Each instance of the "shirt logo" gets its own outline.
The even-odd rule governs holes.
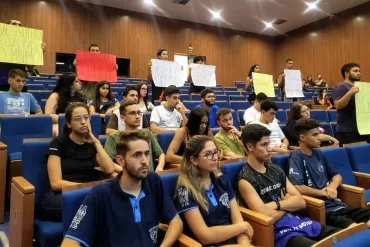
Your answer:
[[[150,237],[154,244],[157,243],[158,230],[158,226],[156,226],[152,227],[149,231]]]
[[[322,174],[324,172],[324,168],[321,162],[318,162],[318,169]]]
[[[295,175],[299,176],[300,175],[297,171],[296,173],[292,167],[289,169],[289,175]]]
[[[220,198],[219,200],[222,204],[223,205],[228,208],[230,208],[228,194],[226,193],[224,193]]]
[[[25,111],[25,103],[24,98],[8,98],[7,101],[7,112],[11,113],[15,113],[17,112],[21,113]]]
[[[179,123],[181,123],[181,119],[178,115],[176,118],[177,123],[181,124]]]
[[[87,208],[87,206],[85,205],[81,205],[75,216],[72,221],[71,226],[70,224],[70,228],[77,229],[78,227],[78,226],[86,214]]]
[[[179,203],[180,201],[181,207],[185,207],[190,205],[189,200],[189,192],[184,188],[179,188],[178,191]]]

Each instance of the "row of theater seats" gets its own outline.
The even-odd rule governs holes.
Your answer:
[[[12,188],[10,220],[10,240],[13,246],[29,246],[34,236],[39,247],[58,246],[85,195],[89,190],[91,185],[87,184],[88,188],[79,189],[64,193],[62,206],[63,214],[63,223],[43,221],[37,211],[43,198],[47,177],[46,162],[44,155],[51,139],[31,140],[25,139],[22,145],[22,177],[13,178]],[[339,188],[339,197],[350,206],[361,207],[368,207],[370,200],[370,162],[364,154],[370,152],[370,144],[342,148],[331,148],[323,149],[324,154],[342,176],[344,185]],[[251,223],[255,230],[253,242],[256,246],[273,246],[273,227],[272,220],[268,217],[243,208],[243,217]],[[369,241],[369,229],[365,235],[363,231],[340,242],[347,235],[335,236],[339,242],[334,245],[317,245],[324,246],[364,246],[363,241]],[[307,199],[307,214],[316,220],[325,223],[325,207],[323,201],[311,199]],[[221,165],[221,171],[235,184],[237,175],[246,161],[242,160],[226,162]],[[178,170],[173,169],[160,176],[168,193],[173,196]],[[288,155],[272,156],[272,162],[280,166],[287,172],[288,162]],[[180,239],[182,246],[202,246],[184,236]]]

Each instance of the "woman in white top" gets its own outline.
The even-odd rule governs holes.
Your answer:
[[[150,102],[148,100],[148,86],[147,84],[142,82],[137,85],[138,97],[139,98],[138,102],[140,109],[141,113],[150,112],[154,109],[154,105]]]

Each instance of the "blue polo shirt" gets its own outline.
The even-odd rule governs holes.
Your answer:
[[[212,175],[212,182],[211,187],[205,190],[205,194],[208,204],[208,212],[202,209],[192,196],[191,192],[181,185],[176,189],[175,194],[175,205],[181,217],[183,218],[182,213],[193,209],[198,208],[202,216],[204,221],[208,227],[223,225],[228,225],[232,224],[231,220],[230,209],[230,201],[235,200],[235,195],[231,183],[225,175],[221,175],[220,177],[216,178]],[[183,217],[184,228],[184,233],[189,236],[195,239],[195,236],[188,225],[185,219]]]
[[[130,247],[153,247],[161,245],[157,240],[159,223],[168,223],[178,214],[171,199],[164,190],[160,177],[155,172],[149,172],[148,176],[142,181],[142,189],[138,197],[124,192],[121,188],[119,182],[122,174],[120,174],[114,179],[102,183],[92,188],[84,200],[72,222],[65,236],[79,242],[82,246],[107,247],[111,246]]]
[[[209,128],[219,128],[218,123],[217,125],[217,121],[216,114],[219,109],[220,108],[216,105],[212,105],[209,112]],[[195,107],[198,107],[203,108],[203,104],[200,104]]]
[[[329,181],[338,173],[335,169],[327,160],[320,149],[313,149],[313,152],[311,156],[306,155],[299,150],[295,150],[290,154],[289,161],[289,179],[293,185],[305,185],[312,188],[316,189],[321,190],[329,185]],[[324,199],[326,209],[326,213],[332,212],[346,207],[346,205],[339,199]]]

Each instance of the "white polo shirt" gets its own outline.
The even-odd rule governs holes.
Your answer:
[[[150,123],[155,123],[158,127],[162,128],[173,129],[177,129],[181,127],[182,117],[180,113],[175,109],[171,110],[166,109],[164,105],[160,105],[155,107],[152,111],[150,119]]]

